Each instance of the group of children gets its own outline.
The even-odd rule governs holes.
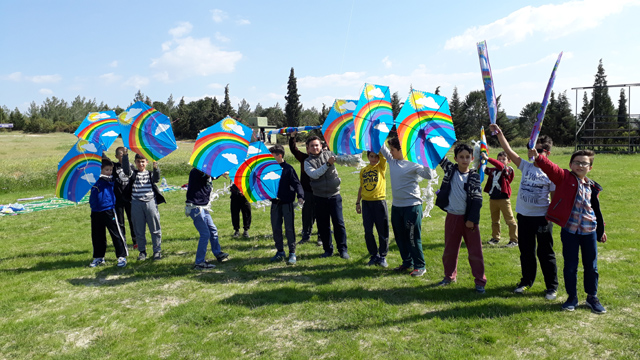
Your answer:
[[[500,212],[504,216],[509,229],[508,247],[519,246],[522,277],[514,292],[523,293],[533,285],[537,269],[536,254],[540,263],[546,286],[545,299],[556,300],[558,283],[555,253],[553,249],[552,223],[560,224],[563,247],[565,288],[569,297],[561,308],[573,311],[578,304],[577,287],[578,252],[582,249],[585,280],[586,304],[596,313],[607,312],[597,299],[597,241],[606,242],[604,224],[597,195],[603,188],[585,176],[592,168],[594,153],[588,150],[577,151],[571,157],[569,170],[563,170],[548,160],[552,145],[551,138],[542,135],[528,155],[534,162],[523,160],[513,151],[497,125],[491,125],[491,132],[497,136],[503,149],[494,160],[484,156],[494,167],[485,170],[488,178],[484,191],[489,193],[492,224],[492,237],[488,244],[498,244],[500,240]],[[289,140],[290,149],[301,164],[301,180],[291,165],[284,161],[285,150],[281,145],[271,146],[270,151],[282,168],[277,198],[272,200],[270,215],[276,253],[271,262],[284,261],[292,265],[297,262],[294,222],[294,204],[296,199],[303,210],[302,244],[309,240],[314,216],[324,252],[321,257],[334,256],[333,238],[340,258],[349,259],[347,236],[342,213],[341,181],[335,166],[336,156],[314,135],[306,140],[306,154],[296,149],[294,132]],[[379,153],[367,152],[369,164],[361,170],[356,212],[362,214],[366,245],[370,256],[369,265],[388,266],[386,259],[389,249],[389,219],[386,198],[386,171],[389,167],[392,193],[391,224],[402,262],[394,271],[422,277],[426,269],[421,240],[422,206],[419,182],[434,177],[433,170],[404,159],[398,138],[392,137]],[[165,201],[155,184],[159,179],[159,169],[154,161],[153,172],[146,171],[147,160],[136,154],[135,169],[130,166],[126,149],[118,148],[115,155],[121,163],[112,164],[110,160],[103,158],[102,175],[91,191],[92,229],[94,260],[90,266],[103,265],[106,246],[105,226],[112,236],[119,266],[126,266],[127,247],[124,238],[123,208],[129,216],[140,260],[146,260],[145,223],[151,232],[154,260],[161,259],[161,234],[157,205]],[[457,144],[454,149],[454,163],[444,157],[440,163],[444,176],[435,204],[446,212],[444,250],[442,258],[444,277],[437,285],[446,286],[456,281],[459,250],[464,239],[477,293],[484,293],[487,282],[479,227],[482,191],[479,173],[472,168],[473,150],[468,144]],[[230,257],[220,249],[217,229],[210,216],[211,177],[195,168],[190,171],[185,214],[191,218],[200,235],[195,262],[196,270],[216,267],[205,260],[208,242],[217,261],[224,262]],[[516,204],[517,222],[512,215],[510,199],[514,171],[508,165],[511,160],[523,174]],[[232,204],[234,236],[239,236],[239,220],[237,214],[244,204]],[[245,237],[250,225],[250,212],[243,211]],[[284,250],[282,223],[289,251],[288,257]],[[378,244],[375,239],[374,226],[378,235]],[[117,176],[110,177],[113,168]]]

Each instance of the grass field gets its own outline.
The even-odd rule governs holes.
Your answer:
[[[296,359],[465,359],[470,358],[535,359],[636,359],[640,357],[640,280],[637,259],[640,255],[637,179],[640,175],[640,156],[597,155],[591,176],[605,187],[601,197],[609,241],[599,246],[600,298],[609,313],[597,316],[585,308],[581,269],[578,282],[581,305],[573,314],[559,311],[565,298],[559,228],[554,228],[555,249],[558,256],[560,288],[558,301],[545,301],[541,272],[533,288],[523,296],[511,293],[520,277],[518,248],[484,246],[487,282],[486,295],[476,295],[464,245],[460,256],[458,282],[444,289],[434,286],[443,276],[442,262],[444,213],[436,207],[423,222],[423,245],[428,272],[420,279],[391,272],[401,261],[393,238],[389,256],[390,269],[368,268],[361,218],[353,210],[358,183],[354,168],[337,167],[343,182],[344,213],[351,261],[338,258],[319,259],[322,249],[310,243],[299,247],[296,267],[268,262],[274,251],[268,211],[254,210],[250,239],[232,239],[228,197],[213,202],[213,219],[219,229],[221,246],[232,259],[207,272],[192,271],[198,235],[190,219],[184,216],[184,192],[167,192],[167,204],[160,205],[164,260],[137,262],[133,250],[128,267],[117,269],[111,245],[107,253],[107,267],[87,268],[91,258],[89,205],[0,218],[0,359],[124,359],[233,359],[237,358]],[[0,132],[0,204],[14,203],[17,198],[41,195],[48,197],[54,193],[57,164],[75,140],[71,134],[29,135]],[[170,185],[186,184],[192,143],[180,143],[180,149],[159,163]],[[490,218],[486,193],[480,227],[483,241],[490,239]],[[572,149],[555,149],[550,159],[566,166]],[[520,178],[518,170],[513,185],[515,199]]]

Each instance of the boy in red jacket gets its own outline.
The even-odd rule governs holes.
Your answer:
[[[563,244],[563,255],[565,262],[563,271],[568,299],[562,306],[562,310],[573,311],[578,304],[577,289],[577,273],[579,253],[581,248],[584,271],[584,287],[587,294],[586,304],[596,314],[606,313],[605,309],[600,303],[597,297],[598,278],[597,261],[597,241],[606,242],[607,238],[604,227],[604,221],[600,209],[599,194],[602,190],[601,186],[585,176],[591,171],[595,153],[591,150],[580,150],[573,153],[570,160],[570,170],[562,169],[544,156],[533,150],[529,150],[529,156],[535,158],[535,162],[556,186],[556,192],[549,207],[546,218],[562,227],[561,234],[561,240]]]
[[[497,245],[500,240],[500,213],[504,216],[505,221],[509,228],[509,241],[506,247],[514,247],[518,245],[517,228],[517,224],[512,211],[510,199],[511,193],[511,183],[514,177],[514,171],[512,167],[508,166],[510,160],[507,156],[506,152],[502,151],[498,154],[497,159],[491,159],[484,152],[481,157],[486,160],[494,166],[494,168],[485,168],[484,172],[489,176],[483,192],[489,193],[490,199],[490,211],[492,222],[492,238],[488,243],[492,245]]]

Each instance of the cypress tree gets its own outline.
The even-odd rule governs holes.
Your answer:
[[[299,102],[299,97],[297,89],[297,80],[294,74],[294,68],[292,67],[290,72],[287,89],[287,96],[285,96],[286,103],[285,108],[285,112],[286,122],[287,126],[294,127],[299,126],[300,119],[300,115],[302,111],[302,106]]]

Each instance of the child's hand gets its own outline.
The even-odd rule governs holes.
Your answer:
[[[497,124],[490,124],[489,127],[491,131],[492,134],[497,134],[501,133],[501,130]]]
[[[332,165],[333,165],[336,159],[336,157],[335,156],[331,156],[328,160],[327,162]]]
[[[294,130],[294,131],[290,133],[290,137],[295,138],[297,134],[297,130]]]
[[[298,203],[301,208],[303,206],[305,201],[304,200],[303,198],[298,198]]]
[[[361,204],[360,203],[356,203],[356,210],[357,214],[361,214],[362,212],[361,208]]]
[[[467,221],[466,220],[465,225],[468,229],[473,231],[475,227],[475,224],[471,221]]]
[[[528,152],[528,157],[533,159],[536,160],[539,155],[536,149],[529,149]]]
[[[607,237],[606,233],[603,233],[603,234],[600,240],[597,240],[602,243],[606,243],[607,239]]]
[[[221,176],[228,180],[229,180],[228,173],[229,172],[226,172],[221,175]]]
[[[486,161],[487,159],[488,161],[488,155],[485,153],[481,153],[481,158]]]

